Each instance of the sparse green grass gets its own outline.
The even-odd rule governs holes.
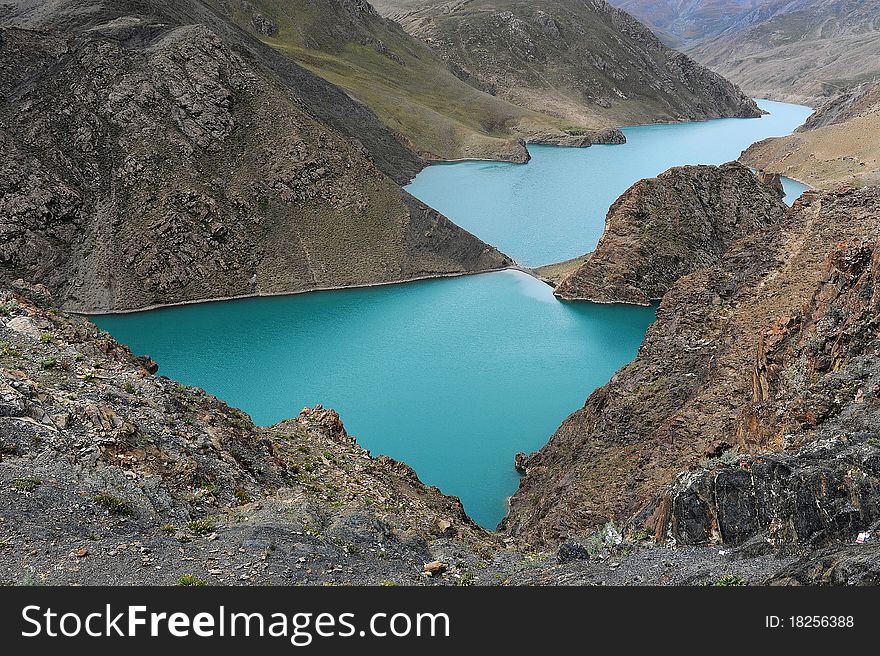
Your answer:
[[[207,585],[207,582],[197,577],[192,574],[183,574],[178,580],[177,586],[194,587],[202,587]]]
[[[0,439],[0,454],[15,454],[17,451],[17,447],[15,444],[2,439]]]
[[[398,584],[392,580],[383,580],[380,585],[384,587],[394,587]]]
[[[40,361],[40,366],[44,369],[52,369],[56,367],[58,363],[55,357],[50,356]]]
[[[42,332],[40,336],[40,340],[42,344],[47,344],[52,342],[53,338],[52,334],[49,332]]]
[[[237,501],[239,505],[245,505],[251,502],[252,500],[250,496],[246,490],[240,488],[235,490],[233,494]]]
[[[134,515],[134,510],[130,503],[107,492],[103,492],[93,497],[93,501],[98,505],[108,510],[112,513],[128,516]]]
[[[160,531],[167,534],[173,534],[177,530],[174,525],[170,523],[166,523],[160,527]]]
[[[20,351],[13,345],[9,342],[5,340],[0,341],[0,356],[4,357],[8,357],[15,358],[20,356]]]
[[[456,582],[456,586],[468,587],[473,586],[475,582],[474,578],[474,574],[471,572],[464,572],[459,578]]]
[[[215,531],[216,527],[215,521],[207,517],[202,519],[190,521],[187,525],[187,528],[193,533],[197,535],[206,535]]]
[[[746,581],[742,577],[732,574],[723,574],[714,584],[715,586],[722,587],[729,587],[746,586]]]
[[[133,384],[129,382],[125,382],[123,386],[123,390],[127,393],[131,395],[135,394],[136,390]]]
[[[17,491],[22,492],[31,492],[41,485],[42,481],[38,479],[25,477],[25,478],[14,479],[12,482],[12,488]]]

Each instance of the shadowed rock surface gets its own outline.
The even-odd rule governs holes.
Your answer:
[[[576,271],[562,280],[555,290],[556,295],[565,300],[584,300],[603,303],[627,303],[643,305],[659,300],[681,276],[716,263],[735,240],[780,221],[787,211],[778,175],[764,183],[746,167],[735,162],[720,166],[690,166],[671,169],[657,177],[639,181],[619,198],[609,210],[604,233],[596,248]]]
[[[0,59],[4,73],[0,87],[0,143],[3,153],[0,178],[0,277],[8,281],[21,277],[45,283],[66,307],[83,311],[127,310],[162,304],[231,296],[277,293],[395,281],[502,268],[511,260],[402,191],[396,183],[408,179],[422,164],[379,123],[375,116],[336,88],[258,42],[196,1],[107,3],[67,0],[48,5],[22,2],[3,8],[0,21],[39,29],[4,28],[0,33]]]
[[[876,423],[876,304],[873,283],[880,203],[880,189],[871,188],[833,193],[807,192],[782,221],[734,243],[719,263],[681,278],[664,297],[638,357],[565,421],[546,447],[524,460],[526,472],[503,527],[509,532],[538,543],[552,543],[610,520],[628,522],[665,540],[671,526],[672,536],[690,542],[724,538],[725,516],[734,543],[765,532],[774,540],[801,543],[826,538],[854,538],[853,530],[868,528],[876,519],[877,488],[871,458],[880,452],[872,423]],[[698,472],[728,462],[721,476],[722,500],[718,502],[717,474]],[[771,505],[757,501],[759,490],[780,492]],[[692,471],[671,497],[664,491],[675,483],[681,471]],[[738,470],[758,472],[745,481]]]

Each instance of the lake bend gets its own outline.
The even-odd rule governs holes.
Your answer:
[[[561,422],[635,355],[654,316],[654,308],[558,302],[546,284],[520,271],[510,271],[375,287],[194,304],[135,313],[91,317],[94,322],[138,354],[149,354],[160,364],[160,374],[202,389],[249,413],[257,424],[269,425],[297,414],[301,408],[319,403],[337,410],[348,430],[364,448],[402,460],[414,468],[424,482],[461,498],[467,512],[480,524],[493,529],[506,513],[507,499],[519,485],[513,455],[540,449]],[[625,128],[628,144],[580,149],[530,145],[533,159],[524,165],[489,162],[465,162],[428,166],[406,189],[527,267],[561,261],[589,252],[600,238],[608,206],[634,182],[677,165],[727,162],[756,140],[789,134],[812,110],[801,106],[759,101],[771,115],[759,118]],[[789,202],[807,187],[786,179]]]

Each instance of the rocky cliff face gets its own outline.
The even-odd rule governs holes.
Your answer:
[[[873,83],[858,86],[845,91],[819,108],[796,133],[783,137],[764,140],[753,145],[742,154],[740,160],[749,165],[759,167],[798,179],[820,188],[834,188],[842,184],[862,186],[880,183],[880,143],[874,136],[880,128],[880,84]]]
[[[824,276],[801,312],[783,319],[760,336],[753,373],[752,405],[743,419],[742,440],[779,448],[781,453],[746,457],[739,461],[683,476],[665,507],[670,509],[670,534],[682,543],[723,540],[737,545],[760,533],[773,543],[825,544],[880,524],[880,454],[875,427],[878,392],[876,367],[880,245],[873,237],[863,236],[833,245],[823,266]],[[665,516],[658,525],[658,532],[665,533]]]
[[[400,22],[406,30],[427,42],[453,64],[515,104],[575,121],[586,126],[628,125],[653,122],[705,119],[726,116],[760,116],[755,104],[730,83],[681,54],[662,45],[650,31],[627,14],[601,0],[573,3],[544,0],[538,3],[515,0],[480,0],[464,3],[423,0],[383,0],[376,5],[386,15]]]
[[[868,427],[878,406],[869,361],[877,347],[873,281],[880,206],[880,189],[871,188],[830,193],[805,193],[781,222],[738,240],[716,264],[683,277],[666,294],[636,360],[590,397],[585,406],[567,419],[545,447],[524,461],[526,472],[504,525],[507,531],[537,542],[554,543],[612,519],[650,531],[662,540],[669,534],[684,543],[723,539],[737,543],[762,534],[779,541],[807,542],[845,536],[876,521],[876,474],[871,463],[878,448]]]
[[[358,285],[500,268],[510,260],[403,192],[392,178],[406,180],[420,165],[418,159],[390,135],[371,113],[335,88],[252,39],[198,3],[90,3],[68,0],[48,6],[24,2],[4,7],[4,22],[45,29],[4,28],[0,33],[2,174],[0,178],[0,276],[8,281],[21,277],[39,280],[56,292],[64,306],[86,311],[127,310],[153,305],[230,296],[287,292],[335,286]]]
[[[655,178],[639,181],[618,199],[608,212],[604,233],[595,250],[575,272],[564,278],[556,288],[555,294],[565,300],[585,300],[604,303],[628,303],[646,305],[661,299],[679,277],[716,263],[727,249],[739,238],[779,222],[786,212],[779,176],[763,182],[746,167],[736,162],[720,166],[692,166],[672,169]]]

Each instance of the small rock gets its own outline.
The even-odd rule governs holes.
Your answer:
[[[445,572],[448,566],[447,564],[437,560],[424,564],[423,570],[426,575],[430,577],[438,576]]]

